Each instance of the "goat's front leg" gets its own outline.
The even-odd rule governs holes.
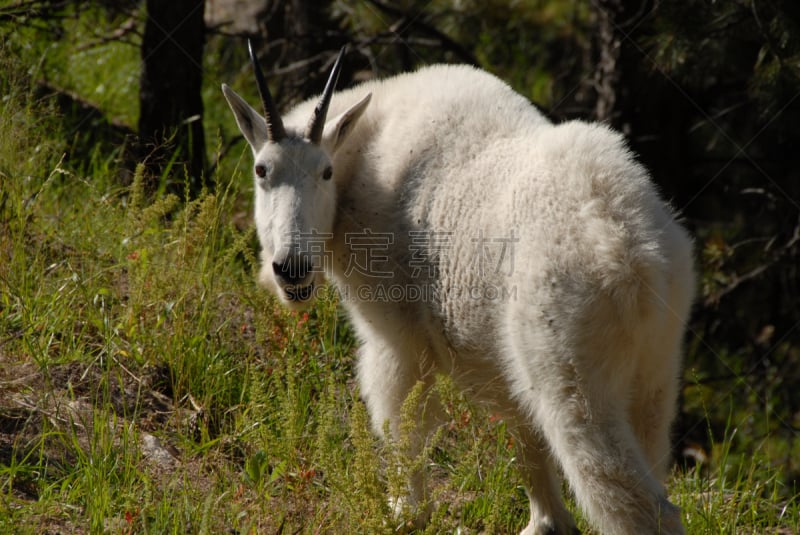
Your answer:
[[[404,453],[414,462],[422,452],[429,432],[438,420],[438,404],[431,401],[430,391],[434,381],[434,375],[421,364],[425,360],[419,355],[394,350],[383,344],[365,343],[359,351],[358,378],[361,394],[366,404],[375,433],[399,446],[397,441],[401,439],[401,424],[404,403],[417,384],[421,381],[424,396],[414,414],[419,415],[416,426],[408,437]],[[400,517],[408,513],[413,514],[415,527],[423,527],[428,520],[432,507],[427,495],[424,474],[421,468],[416,467],[408,475],[408,495],[390,497],[389,504],[395,516]],[[384,436],[387,422],[390,436]]]

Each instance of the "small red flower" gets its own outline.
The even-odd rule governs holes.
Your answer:
[[[309,316],[307,312],[304,312],[300,317],[300,318],[297,323],[297,327],[301,327],[303,325],[308,322]]]

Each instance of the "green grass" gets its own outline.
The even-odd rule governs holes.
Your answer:
[[[19,65],[7,64],[0,117],[0,533],[226,533],[390,533],[404,524],[391,518],[384,496],[401,493],[400,475],[422,467],[429,475],[434,512],[428,533],[514,533],[527,524],[527,501],[513,464],[513,442],[503,422],[466,402],[447,380],[438,381],[437,390],[449,419],[428,444],[425,458],[409,458],[404,437],[395,448],[380,444],[369,430],[366,413],[353,380],[354,337],[332,294],[306,314],[288,313],[254,283],[257,251],[251,223],[238,213],[249,210],[249,163],[238,149],[227,156],[215,190],[185,205],[172,196],[151,200],[143,194],[141,169],[129,186],[119,185],[112,158],[97,157],[90,166],[73,167],[65,159],[57,120],[44,102],[33,98]],[[682,508],[689,533],[796,533],[800,528],[797,493],[782,470],[798,457],[794,444],[739,436],[752,419],[768,418],[753,409],[732,407],[722,439],[709,450],[710,462],[696,469],[674,471],[669,494]],[[419,390],[406,403],[406,430],[426,400]],[[225,117],[221,96],[207,98],[210,117]],[[708,401],[699,394],[693,402],[703,411]],[[118,115],[134,116],[129,108]]]

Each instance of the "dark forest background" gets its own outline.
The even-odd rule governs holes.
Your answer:
[[[39,58],[51,75],[32,77],[37,97],[54,103],[65,135],[67,164],[79,168],[100,157],[113,158],[121,183],[127,181],[136,162],[147,162],[152,196],[172,191],[190,198],[211,187],[225,169],[225,155],[242,144],[222,103],[219,82],[229,82],[255,101],[244,38],[253,38],[279,105],[285,108],[320,91],[336,52],[346,43],[350,48],[339,87],[437,62],[471,62],[505,80],[557,122],[576,118],[606,122],[625,133],[632,147],[695,237],[700,289],[686,341],[685,385],[676,438],[689,463],[737,428],[737,450],[743,454],[767,440],[774,442],[772,461],[785,467],[789,480],[796,479],[800,465],[797,438],[800,421],[800,101],[800,3],[795,0],[451,0],[415,1],[363,0],[309,1],[297,0],[173,0],[119,1],[19,0],[0,6],[0,45],[4,57]],[[63,27],[83,18],[92,28],[79,47],[100,53],[111,43],[124,45],[139,58],[138,69],[110,82],[127,96],[128,113],[97,103],[97,93],[59,82],[78,64],[47,52],[68,35]]]

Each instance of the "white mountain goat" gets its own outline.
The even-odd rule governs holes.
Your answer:
[[[323,280],[336,286],[361,343],[357,365],[360,388],[376,432],[398,430],[401,405],[418,381],[431,386],[437,373],[449,374],[461,389],[505,418],[517,439],[517,459],[530,500],[530,521],[523,534],[573,533],[578,530],[559,493],[562,472],[591,524],[605,534],[683,534],[679,510],[668,501],[663,483],[670,457],[669,430],[675,412],[682,338],[694,291],[692,243],[620,136],[603,125],[574,121],[553,125],[522,97],[492,75],[468,66],[436,65],[333,94],[341,61],[336,62],[319,103],[304,102],[281,118],[250,50],[265,115],[256,111],[226,85],[221,88],[255,157],[255,217],[263,264],[259,279],[294,309],[311,304]],[[418,524],[426,520],[423,476],[413,475],[405,505],[415,508]],[[420,427],[430,429],[434,419],[421,417]]]

